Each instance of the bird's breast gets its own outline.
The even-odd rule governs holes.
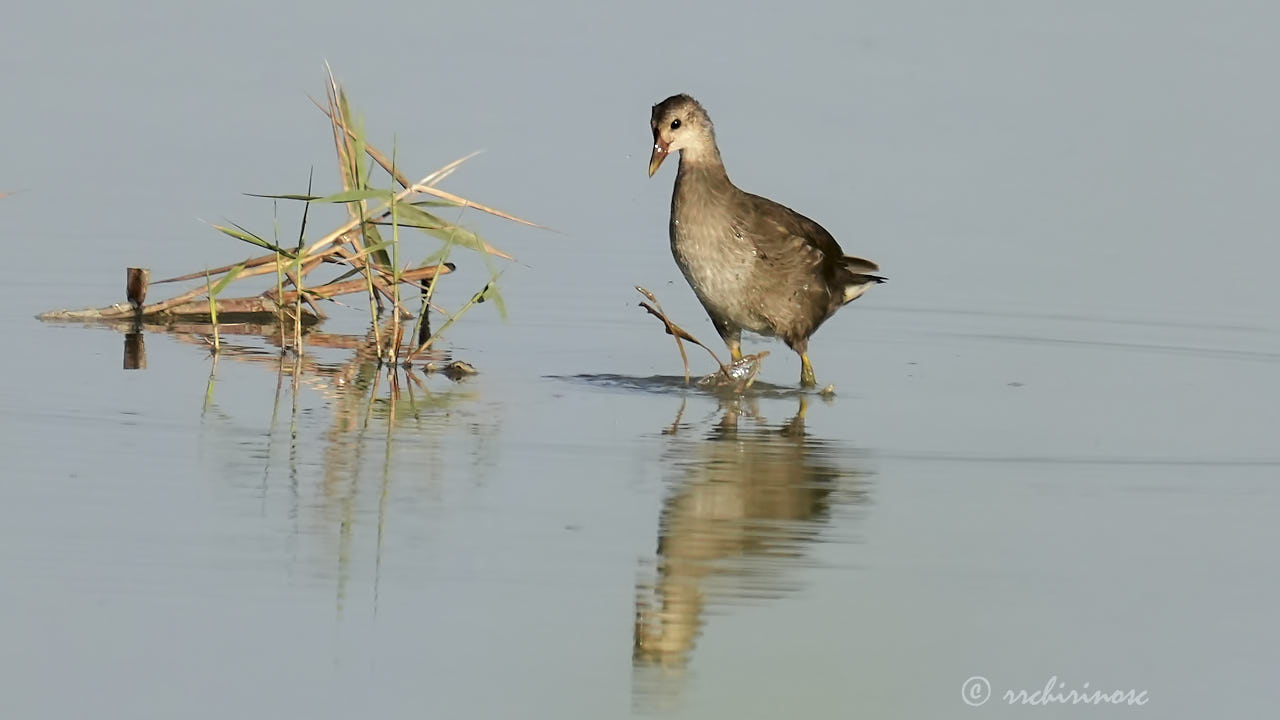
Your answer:
[[[679,267],[700,300],[711,314],[748,330],[763,332],[768,330],[757,310],[758,254],[753,244],[735,229],[735,218],[730,208],[714,197],[701,197],[696,193],[681,193],[679,188],[673,201],[670,231],[672,253]]]

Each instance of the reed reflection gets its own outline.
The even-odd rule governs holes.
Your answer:
[[[259,453],[228,452],[228,477],[260,479],[251,490],[262,497],[264,513],[276,502],[300,560],[309,574],[335,582],[337,616],[363,608],[376,617],[384,539],[390,526],[405,534],[420,524],[424,505],[439,497],[460,462],[471,479],[484,477],[503,427],[500,403],[485,401],[478,385],[469,381],[471,367],[443,353],[429,353],[415,366],[393,365],[378,359],[378,337],[386,338],[386,328],[370,329],[362,336],[305,330],[299,343],[276,326],[222,324],[221,350],[213,355],[202,413],[211,436],[243,445],[241,428],[254,422],[223,411],[219,399],[224,394],[239,407],[245,390],[218,387],[219,362],[253,366],[275,373],[275,392]],[[166,328],[178,341],[204,346],[212,326],[187,323]]]
[[[653,666],[678,670],[688,664],[707,617],[718,607],[779,598],[797,589],[808,548],[822,537],[834,505],[860,504],[866,501],[865,473],[855,465],[847,448],[810,436],[805,430],[806,398],[801,397],[796,415],[782,425],[771,425],[761,417],[756,401],[742,397],[722,401],[719,420],[702,433],[678,420],[663,433],[672,437],[665,457],[677,478],[665,500],[659,526],[653,581],[638,584],[633,648],[633,667]]]

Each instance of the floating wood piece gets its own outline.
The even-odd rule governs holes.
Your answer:
[[[127,269],[126,286],[126,296],[132,307],[136,310],[140,310],[144,306],[149,283],[149,269],[145,268],[131,267]]]
[[[275,288],[258,296],[235,298],[217,298],[216,305],[218,315],[276,315],[282,307],[296,303],[301,293],[304,301],[327,299],[341,295],[365,292],[369,282],[365,277],[353,280],[334,282],[298,290],[285,291],[282,298],[277,298]],[[199,299],[204,293],[204,288],[197,289],[171,299],[145,306],[139,310],[119,304],[103,308],[53,311],[36,316],[43,320],[98,320],[123,319],[140,315],[144,317],[171,316],[209,317],[209,304],[207,299]],[[456,269],[452,263],[404,270],[400,275],[400,282],[418,286],[438,274],[446,274]],[[385,292],[393,284],[387,275],[375,274],[372,284],[376,291]]]

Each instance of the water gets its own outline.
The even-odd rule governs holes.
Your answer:
[[[23,6],[0,33],[15,144],[0,176],[0,221],[11,254],[0,275],[6,382],[0,389],[0,713],[5,717],[78,718],[106,707],[120,717],[780,717],[1024,717],[1001,696],[1046,685],[1146,691],[1146,707],[1051,706],[1038,712],[1082,717],[1260,715],[1275,706],[1278,470],[1280,334],[1273,199],[1280,189],[1279,104],[1266,92],[1277,61],[1272,7],[1183,2],[1130,5],[862,3],[850,9],[702,7],[381,7],[374,41],[351,41],[349,15],[333,10]],[[148,265],[158,277],[242,259],[247,252],[196,221],[230,219],[270,233],[273,208],[240,192],[302,192],[309,167],[331,184],[328,129],[303,95],[318,94],[327,57],[377,137],[420,175],[478,147],[488,148],[444,187],[557,228],[552,234],[467,215],[493,243],[519,258],[502,277],[509,321],[482,306],[448,332],[447,351],[481,370],[470,380],[388,378],[351,361],[368,316],[338,307],[297,367],[264,338],[238,334],[214,368],[200,336],[147,332],[147,371],[122,372],[123,334],[32,321],[38,311],[118,302],[126,265]],[[876,259],[890,279],[826,324],[811,346],[819,383],[837,386],[833,399],[795,391],[798,362],[782,345],[751,339],[746,351],[768,350],[754,393],[738,400],[679,386],[680,356],[632,286],[652,288],[671,317],[705,341],[715,337],[665,248],[671,170],[646,178],[648,105],[683,90],[708,105],[733,179],[821,221],[852,253]],[[484,281],[484,264],[462,258],[441,299],[456,308]],[[971,711],[960,688],[973,675],[989,680],[992,699]],[[281,235],[296,231],[297,208],[280,207]],[[694,373],[715,367],[693,347]]]

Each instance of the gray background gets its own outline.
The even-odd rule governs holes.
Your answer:
[[[700,717],[1134,715],[1136,708],[964,706],[960,683],[983,674],[997,691],[1040,688],[1053,675],[1072,685],[1148,689],[1153,717],[1256,716],[1275,707],[1277,492],[1280,346],[1275,199],[1280,188],[1277,11],[1270,3],[1147,2],[785,3],[345,5],[29,3],[7,9],[0,37],[5,137],[0,197],[0,322],[10,343],[0,387],[0,710],[7,717],[350,717],[609,717],[634,712]],[[270,366],[222,362],[212,410],[201,411],[210,362],[200,349],[152,334],[149,372],[120,373],[118,334],[36,323],[35,312],[118,301],[124,266],[147,264],[158,277],[238,260],[248,251],[203,225],[228,218],[269,234],[273,207],[241,192],[301,192],[313,164],[322,190],[335,190],[327,125],[305,96],[319,96],[328,59],[379,143],[417,176],[483,147],[444,187],[556,228],[554,234],[464,215],[518,260],[503,276],[509,322],[482,307],[449,332],[450,348],[484,371],[449,398],[447,410],[390,430],[335,432],[333,388],[305,387],[294,434],[272,417],[276,377]],[[652,574],[663,514],[715,462],[787,456],[771,444],[799,401],[785,392],[758,400],[764,435],[735,446],[715,439],[718,401],[638,382],[639,391],[573,375],[676,375],[680,361],[630,287],[643,283],[697,336],[715,335],[668,255],[665,223],[673,168],[646,179],[649,105],[684,90],[709,107],[732,179],[821,221],[851,253],[876,259],[891,279],[822,328],[811,352],[821,382],[837,384],[837,400],[808,408],[806,454],[842,476],[825,516],[779,530],[796,545],[780,558],[747,554],[708,595],[697,644],[683,672],[632,665],[634,596]],[[483,280],[483,264],[466,258],[441,300],[455,307]],[[780,345],[748,342],[770,350],[765,380],[794,384],[797,361]],[[366,313],[338,309],[326,330],[362,333]],[[299,208],[281,206],[282,235],[295,232]],[[680,433],[663,435],[683,407]]]

